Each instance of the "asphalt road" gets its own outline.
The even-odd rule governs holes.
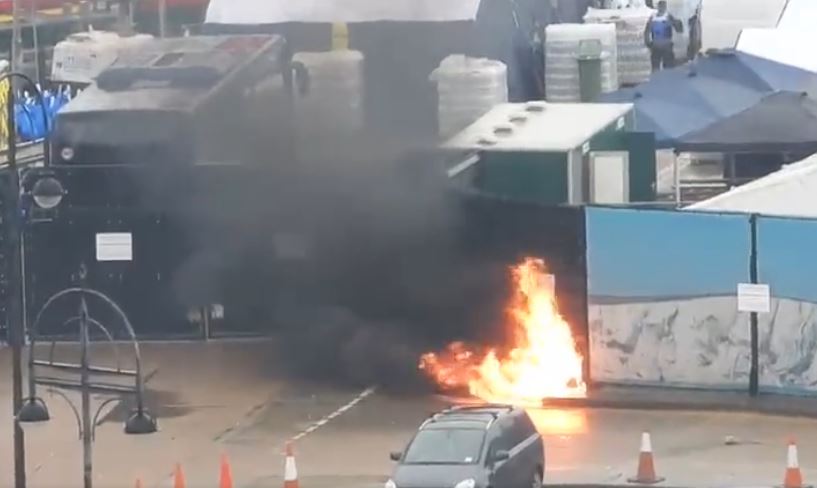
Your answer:
[[[288,439],[301,435],[296,444],[296,458],[303,488],[365,488],[381,486],[392,466],[387,453],[402,447],[425,416],[447,404],[449,400],[437,397],[395,397],[376,392],[361,398],[361,390],[295,382],[278,376],[266,344],[247,342],[207,343],[143,344],[148,371],[156,371],[150,384],[150,403],[160,416],[160,432],[149,436],[125,436],[121,429],[126,408],[117,407],[98,428],[95,446],[95,487],[131,487],[139,476],[147,488],[171,486],[170,474],[176,461],[183,465],[189,487],[217,486],[220,455],[229,455],[237,488],[280,487],[283,470],[283,446]],[[667,478],[666,485],[694,487],[742,487],[773,486],[781,483],[786,463],[786,439],[796,434],[806,481],[817,479],[817,420],[728,413],[573,409],[532,412],[546,439],[547,483],[622,484],[635,472],[642,429],[651,431],[658,474]],[[29,487],[81,487],[81,453],[73,414],[63,401],[45,394],[53,419],[47,424],[26,428]],[[11,421],[0,423],[0,487],[12,486]],[[10,390],[7,377],[0,380],[0,418],[10,419]],[[0,350],[0,360],[8,366],[8,351]],[[108,356],[104,351],[97,351],[97,365]],[[349,405],[340,415],[331,415]]]

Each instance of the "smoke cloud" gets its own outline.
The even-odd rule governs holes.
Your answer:
[[[489,263],[470,255],[463,241],[466,222],[460,200],[450,189],[442,164],[431,156],[426,141],[406,135],[393,138],[358,136],[339,138],[327,133],[293,149],[293,154],[273,149],[267,140],[252,148],[263,163],[258,169],[204,168],[182,193],[171,198],[166,182],[175,176],[162,171],[141,182],[150,201],[172,209],[171,218],[180,225],[176,255],[183,259],[173,274],[173,296],[182,308],[209,303],[224,303],[226,328],[242,327],[274,335],[271,363],[287,365],[288,374],[357,385],[379,384],[406,389],[425,385],[416,368],[420,354],[455,339],[495,340],[502,312],[507,275],[504,263]]]
[[[87,123],[77,123],[89,145],[105,145],[116,135],[118,144],[140,148],[127,163],[151,165],[150,170],[132,173],[140,205],[163,215],[149,253],[169,280],[168,290],[150,290],[161,298],[162,311],[144,315],[168,315],[194,332],[197,326],[186,323],[188,309],[216,303],[224,305],[224,328],[273,334],[276,346],[271,354],[277,364],[291,364],[291,374],[358,384],[417,385],[417,364],[420,354],[455,339],[496,341],[508,287],[505,261],[488,260],[474,252],[476,235],[470,229],[459,198],[451,192],[442,164],[429,154],[436,137],[434,91],[427,77],[445,55],[466,50],[465,24],[443,35],[444,28],[426,26],[419,30],[390,25],[365,26],[364,38],[351,39],[365,46],[367,87],[367,129],[361,134],[342,137],[330,130],[295,132],[287,97],[274,93],[246,101],[238,97],[196,113],[193,129],[183,116],[147,111],[94,116],[99,134],[90,134]],[[192,156],[200,163],[236,161],[251,162],[243,165],[202,164],[191,173],[186,165],[172,162]],[[194,133],[195,147],[167,142]],[[116,191],[130,191],[119,177]],[[174,148],[171,152],[154,151],[155,147]]]

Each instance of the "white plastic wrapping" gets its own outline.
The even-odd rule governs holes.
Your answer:
[[[54,82],[85,83],[90,84],[104,70],[110,67],[116,60],[121,51],[136,46],[154,37],[149,35],[141,34],[129,37],[122,37],[115,32],[99,31],[92,31],[73,33],[55,46],[53,55],[51,77]]]
[[[689,25],[688,21],[691,15],[688,11],[689,0],[668,0],[668,12],[683,24],[683,31],[679,33],[673,29],[673,49],[675,58],[677,62],[681,62],[687,58],[690,39],[689,34]]]
[[[482,58],[472,58],[461,55],[451,55],[444,59],[431,76],[431,80],[437,84],[439,134],[441,138],[446,138],[454,135],[474,122],[495,106],[508,101],[507,68],[503,62]]]
[[[612,24],[616,26],[617,41],[618,77],[620,85],[629,85],[641,83],[647,81],[651,74],[651,63],[649,50],[646,46],[644,36],[645,27],[655,10],[646,7],[642,8],[604,9],[589,8],[584,20],[589,24]]]
[[[602,48],[602,92],[612,92],[619,88],[618,74],[617,39],[616,27],[612,24],[555,24],[547,26],[545,36],[545,79],[547,100],[555,102],[580,102],[580,91],[578,58],[580,42],[584,40],[600,40]]]
[[[364,55],[358,51],[342,50],[326,52],[307,52],[297,53],[293,58],[294,62],[303,64],[308,73],[309,85],[308,91],[304,96],[296,90],[297,98],[295,103],[296,125],[300,139],[304,140],[314,136],[323,137],[350,135],[359,133],[364,127],[363,80]]]

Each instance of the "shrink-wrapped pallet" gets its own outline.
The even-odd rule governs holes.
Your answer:
[[[598,40],[601,44],[601,76],[602,92],[612,92],[619,88],[617,69],[617,38],[615,24],[555,24],[547,26],[545,34],[545,84],[547,100],[555,102],[580,102],[580,87],[578,58],[581,41]]]
[[[651,74],[651,67],[650,52],[645,43],[644,35],[647,24],[655,11],[649,8],[596,9],[590,8],[585,17],[585,22],[589,24],[612,24],[616,26],[617,41],[618,77],[620,85],[631,85],[641,83],[648,80]]]
[[[474,122],[498,104],[508,102],[507,68],[503,62],[482,58],[472,58],[461,55],[451,55],[444,59],[431,76],[431,81],[436,82],[438,95],[438,114],[439,134],[441,138],[446,138],[454,135]]]

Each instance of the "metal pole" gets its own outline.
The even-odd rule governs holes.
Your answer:
[[[166,0],[159,0],[158,5],[159,13],[158,11],[159,19],[159,38],[166,38],[167,18],[167,5]]]
[[[21,24],[20,19],[21,13],[20,4],[20,0],[12,0],[12,31],[11,54],[10,70],[13,72],[19,72],[21,57]]]
[[[84,265],[80,272],[81,299],[80,312],[80,336],[81,358],[81,405],[84,477],[84,488],[92,488],[92,427],[90,408],[89,367],[89,355],[88,312],[84,294],[85,282],[85,272]]]
[[[31,12],[32,32],[34,48],[35,68],[35,80],[39,83],[43,83],[43,78],[41,72],[41,68],[40,64],[41,60],[38,25],[38,4],[37,0],[32,0],[31,7]]]
[[[756,396],[759,394],[759,337],[758,312],[750,312],[750,319],[751,360],[750,373],[750,396]],[[753,214],[750,219],[751,246],[750,257],[750,281],[754,284],[758,284],[758,264],[757,241],[757,215]]]
[[[676,208],[680,208],[682,199],[681,179],[680,174],[680,167],[678,159],[679,155],[677,152],[673,152],[673,172],[674,188],[675,200]]]
[[[7,100],[8,134],[8,168],[10,180],[7,187],[6,206],[7,241],[8,245],[10,296],[8,311],[8,325],[9,341],[12,351],[12,384],[14,467],[16,488],[26,488],[24,433],[16,416],[23,404],[22,350],[24,341],[25,331],[22,315],[21,263],[20,250],[21,235],[19,202],[20,190],[19,174],[16,162],[16,123],[14,109],[15,104],[13,79],[9,77],[9,92]]]

